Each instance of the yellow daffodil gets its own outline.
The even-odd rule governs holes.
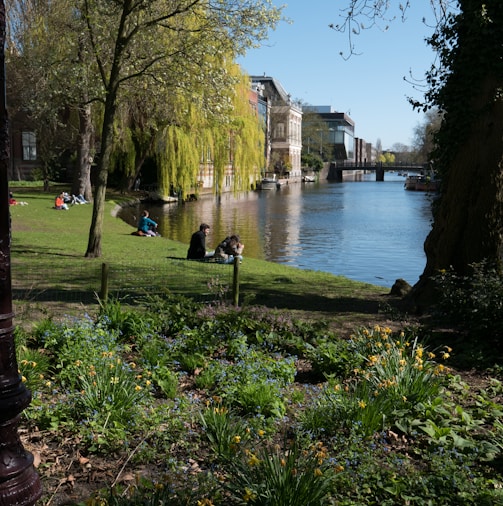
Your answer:
[[[248,502],[255,499],[256,498],[256,494],[250,489],[246,487],[245,486],[245,491],[243,495],[243,498],[244,502]]]

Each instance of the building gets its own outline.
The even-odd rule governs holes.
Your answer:
[[[251,76],[252,87],[259,95],[259,100],[268,104],[263,106],[263,111],[270,116],[265,118],[266,132],[266,158],[268,162],[266,172],[273,173],[279,178],[286,178],[296,181],[300,181],[301,177],[302,125],[302,110],[300,105],[294,103],[281,84],[275,78],[264,76]]]
[[[355,162],[355,122],[345,113],[337,112],[330,106],[303,106],[303,112],[316,114],[316,121],[322,121],[325,127],[316,129],[317,133],[311,138],[305,139],[305,144],[307,141],[309,151],[311,143],[315,147],[324,161],[342,161]],[[304,124],[305,129],[309,130],[309,124]]]

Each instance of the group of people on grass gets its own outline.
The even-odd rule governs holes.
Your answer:
[[[244,245],[240,240],[239,236],[235,234],[227,237],[221,241],[214,251],[210,252],[206,251],[206,238],[210,231],[210,227],[207,223],[202,223],[197,231],[192,234],[189,247],[187,254],[187,259],[194,260],[208,260],[212,259],[220,263],[233,263],[236,257],[242,262],[242,254],[244,249]],[[144,209],[138,223],[137,230],[132,234],[147,237],[161,235],[157,232],[158,224],[149,217],[149,212]]]
[[[88,202],[83,195],[74,196],[76,195],[70,195],[66,192],[62,192],[55,197],[54,209],[59,210],[68,210],[70,205],[87,204]]]
[[[227,237],[221,241],[213,253],[206,250],[206,238],[210,231],[210,227],[207,223],[202,223],[197,231],[193,233],[191,239],[187,255],[187,259],[196,260],[206,260],[213,259],[218,262],[223,263],[233,263],[236,257],[242,262],[242,255],[244,248],[244,244],[240,242],[239,236],[235,234]]]

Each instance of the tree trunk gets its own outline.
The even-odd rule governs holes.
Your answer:
[[[72,193],[75,195],[83,195],[87,201],[92,201],[91,172],[91,149],[93,134],[93,128],[91,118],[91,105],[87,104],[78,108],[79,122],[79,130],[77,154],[77,166],[72,187]]]
[[[457,274],[468,274],[471,264],[487,260],[492,263],[501,265],[503,256],[503,100],[493,100],[495,85],[488,77],[475,104],[475,108],[482,111],[471,124],[471,133],[451,162],[445,182],[442,197],[435,215],[433,227],[425,242],[427,262],[424,272],[410,294],[409,300],[420,310],[430,305],[434,300],[434,287],[431,279],[439,270],[453,268]]]
[[[105,202],[108,174],[108,168],[111,154],[113,139],[113,124],[115,112],[115,108],[116,94],[109,93],[106,100],[101,143],[101,153],[98,163],[98,170],[94,201],[93,204],[93,212],[90,230],[87,250],[85,256],[89,258],[96,258],[101,257],[102,251],[101,245],[105,207]]]

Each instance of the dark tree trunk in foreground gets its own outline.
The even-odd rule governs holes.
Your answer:
[[[503,102],[499,100],[486,107],[476,120],[471,123],[471,134],[452,161],[445,182],[445,190],[441,198],[432,229],[425,242],[425,251],[428,259],[425,270],[412,292],[412,298],[418,309],[428,306],[434,300],[433,285],[430,277],[442,269],[453,268],[457,274],[469,274],[470,264],[486,260],[498,266],[503,260]],[[494,93],[495,83],[488,79],[477,105],[487,104]]]
[[[430,43],[440,57],[440,67],[427,75],[431,90],[426,96],[444,114],[440,130],[436,136],[437,146],[434,152],[433,161],[442,178],[441,196],[434,212],[434,223],[425,243],[427,262],[424,273],[411,292],[409,300],[420,310],[435,302],[432,276],[440,270],[449,269],[462,276],[470,273],[472,264],[486,262],[488,266],[501,269],[503,258],[503,96],[501,90],[503,86],[503,61],[501,55],[503,44],[503,2],[499,0],[459,0],[459,10],[438,27],[435,36],[430,39]]]

